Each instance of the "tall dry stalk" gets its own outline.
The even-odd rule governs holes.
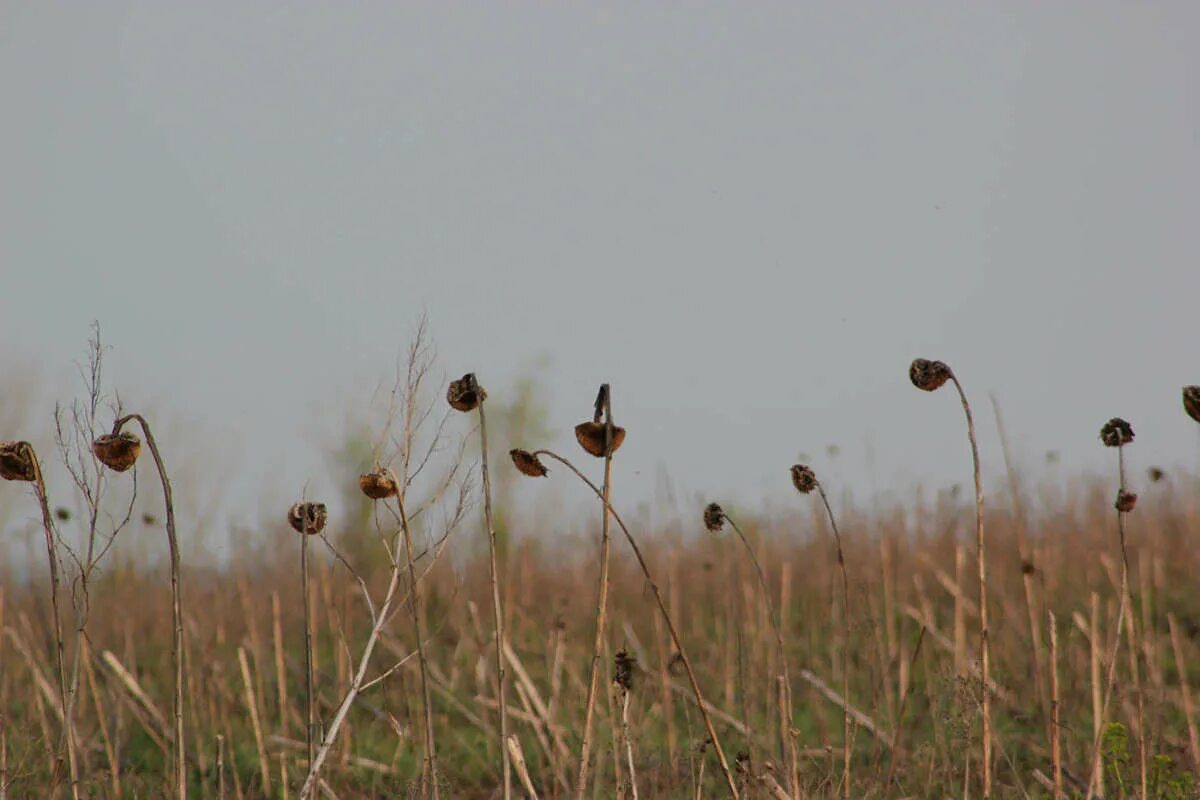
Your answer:
[[[693,696],[716,754],[731,797],[738,800],[739,794],[734,778],[725,755],[691,663],[670,613],[639,546],[620,516],[605,498],[602,491],[567,459],[551,451],[543,449],[531,452],[514,448],[510,453],[515,466],[523,474],[532,477],[545,477],[549,472],[539,458],[545,456],[563,464],[581,480],[601,501],[622,532],[633,551],[642,573],[651,590],[689,681]],[[615,450],[623,436],[622,432],[617,438],[609,438]]]
[[[381,542],[389,560],[390,576],[382,601],[377,605],[372,599],[365,582],[340,554],[335,553],[357,581],[370,617],[370,631],[343,697],[327,726],[298,796],[299,800],[309,800],[317,790],[319,773],[346,722],[350,710],[363,692],[381,683],[408,661],[408,655],[369,680],[367,674],[375,650],[399,603],[411,600],[415,623],[422,619],[418,601],[420,576],[415,569],[416,558],[411,541],[411,521],[417,514],[426,512],[440,502],[454,484],[462,462],[462,448],[440,478],[429,498],[414,505],[406,500],[410,482],[428,466],[435,455],[443,450],[445,418],[418,452],[418,440],[432,411],[419,400],[425,379],[433,363],[423,319],[409,347],[407,371],[403,378],[398,378],[392,397],[403,396],[403,431],[399,445],[403,466],[400,475],[391,469],[376,468],[374,472],[359,477],[360,488],[369,499],[378,500],[395,497],[396,509],[381,505],[394,515],[396,527],[390,543],[381,534]],[[422,668],[425,725],[423,734],[427,741],[423,778],[437,798],[439,790],[432,736],[432,709],[423,624],[418,625],[417,649]],[[459,484],[454,506],[443,522],[443,531],[425,573],[435,565],[451,534],[462,523],[470,492],[469,481],[463,480]],[[401,597],[398,589],[406,572],[410,583],[408,599]]]
[[[983,493],[979,453],[972,411],[960,381],[949,366],[941,361],[915,359],[910,366],[909,377],[914,386],[922,390],[933,392],[949,380],[953,383],[958,393],[966,419],[972,456],[975,491],[977,560],[979,583],[980,649],[980,697],[982,721],[981,776],[983,799],[989,800],[992,790],[992,744],[990,690],[990,667],[987,577],[983,511]]]
[[[93,446],[93,451],[100,462],[117,472],[123,472],[133,465],[140,452],[140,443],[136,436],[122,432],[123,425],[131,421],[137,421],[149,447],[161,482],[166,512],[166,526],[169,552],[173,626],[172,657],[174,672],[173,715],[174,779],[177,800],[185,800],[187,793],[187,768],[184,729],[184,669],[183,622],[180,580],[180,561],[171,484],[160,452],[148,422],[139,414],[127,414],[115,420],[111,435],[97,438]]]
[[[1048,611],[1049,635],[1050,683],[1051,702],[1050,709],[1051,751],[1053,782],[1053,800],[1062,800],[1063,796],[1060,717],[1061,713],[1060,706],[1058,675],[1058,640],[1056,619],[1053,611]]]
[[[612,418],[610,389],[607,383],[601,385],[595,404],[593,420],[577,426],[576,435],[584,449],[593,455],[604,458],[604,475],[602,495],[603,509],[599,575],[595,619],[595,632],[587,695],[579,765],[576,786],[576,800],[585,800],[592,743],[592,733],[596,699],[598,692],[606,629],[609,581],[610,543],[610,515],[612,454],[620,444],[614,436],[616,430]]]
[[[314,652],[314,628],[312,616],[311,589],[309,558],[309,537],[322,533],[327,521],[327,507],[322,503],[298,502],[289,509],[288,518],[290,526],[300,534],[300,565],[304,631],[305,697],[305,738],[309,765],[314,762],[316,753],[316,742],[318,738],[318,717],[316,703]]]
[[[623,750],[629,775],[627,796],[632,800],[638,800],[638,788],[633,747],[629,721],[629,711],[634,669],[636,665],[635,659],[625,650],[620,650],[614,657],[614,668],[613,683],[616,690],[619,711],[618,750]],[[626,796],[624,792],[620,796]]]
[[[1034,578],[1036,569],[1033,553],[1027,541],[1025,512],[1022,506],[1020,484],[1010,455],[1005,426],[997,397],[990,395],[1007,478],[1014,519],[1014,531],[1018,553],[1021,563],[1022,580],[1033,655],[1035,692],[1045,714],[1045,696],[1042,666],[1044,656]]]
[[[720,532],[725,522],[733,529],[743,546],[754,568],[768,611],[768,618],[775,635],[781,673],[776,677],[779,688],[778,703],[781,707],[781,755],[793,794],[799,790],[791,778],[797,766],[794,750],[788,730],[791,726],[792,700],[789,665],[780,617],[772,601],[772,595],[763,569],[747,538],[735,521],[720,505],[714,502],[707,505],[703,514],[704,524],[709,531],[715,533]]]
[[[439,782],[437,766],[428,660],[425,646],[424,613],[420,588],[416,572],[414,551],[412,541],[412,531],[403,500],[403,492],[397,492],[396,498],[403,534],[409,582],[409,604],[415,632],[423,700],[424,731],[426,758],[426,771],[433,800],[439,800]],[[392,480],[397,480],[393,473]]]
[[[1142,700],[1137,660],[1134,618],[1130,585],[1126,533],[1126,515],[1136,506],[1137,496],[1126,489],[1123,447],[1134,440],[1134,433],[1130,424],[1123,419],[1114,417],[1102,427],[1100,437],[1103,444],[1117,449],[1119,488],[1114,506],[1117,512],[1119,541],[1121,556],[1120,596],[1111,652],[1104,684],[1104,698],[1101,705],[1100,730],[1094,739],[1091,761],[1094,773],[1088,787],[1087,800],[1091,800],[1096,786],[1103,780],[1098,773],[1101,768],[1100,749],[1110,701],[1115,684],[1123,623],[1128,623],[1130,647],[1134,652],[1131,658],[1132,675],[1137,701],[1139,752],[1143,797],[1145,797],[1146,769],[1144,731],[1142,727]]]
[[[74,734],[64,653],[64,640],[59,603],[60,578],[54,529],[45,485],[39,461],[32,445],[26,441],[0,441],[0,478],[7,480],[29,482],[33,484],[41,512],[50,576],[50,591],[52,622],[55,639],[55,653],[59,694],[63,721],[63,735],[61,748],[66,754],[73,798],[79,798],[79,777]]]
[[[802,494],[810,494],[815,488],[823,503],[835,542],[841,581],[843,606],[841,615],[842,655],[841,667],[843,706],[843,763],[842,796],[849,800],[851,792],[852,723],[849,708],[850,701],[849,688],[849,644],[850,640],[849,605],[849,582],[842,541],[835,517],[823,486],[812,469],[804,465],[793,465],[790,472],[794,487]]]
[[[475,408],[478,412],[480,425],[481,469],[484,498],[484,512],[489,551],[489,574],[493,601],[497,700],[499,720],[498,729],[501,745],[500,749],[502,762],[503,800],[510,800],[512,788],[512,773],[508,731],[508,720],[504,658],[504,622],[497,552],[497,541],[492,512],[487,440],[486,414],[483,406],[488,394],[479,384],[474,373],[468,373],[459,380],[451,383],[448,389],[447,398],[450,405],[457,410],[467,412]]]
[[[71,598],[75,613],[74,637],[67,689],[68,709],[66,724],[74,741],[82,659],[91,605],[91,578],[99,563],[109,551],[120,532],[131,520],[137,495],[136,472],[132,484],[132,489],[124,518],[118,521],[109,516],[113,526],[105,542],[99,542],[99,526],[105,490],[104,473],[92,447],[97,435],[98,415],[103,398],[102,381],[104,347],[101,343],[99,325],[93,322],[93,334],[89,341],[87,367],[79,366],[86,392],[86,400],[72,402],[69,414],[57,404],[55,410],[55,438],[60,457],[85,504],[86,529],[85,546],[81,554],[77,554],[65,538],[60,543],[78,569],[72,584]],[[78,796],[78,775],[72,773],[72,797]]]

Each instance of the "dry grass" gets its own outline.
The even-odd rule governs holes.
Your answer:
[[[971,594],[953,584],[955,548],[972,531],[973,510],[943,494],[937,501],[873,515],[852,507],[840,509],[855,609],[845,647],[855,707],[881,734],[858,728],[854,796],[882,796],[883,775],[894,770],[893,797],[960,793],[970,754],[977,752],[978,674],[970,664],[956,671],[952,635],[956,594]],[[1121,587],[1121,566],[1112,556],[1111,485],[1080,482],[1042,506],[1027,530],[1043,606],[1060,620],[1055,650],[1058,727],[1051,738],[1036,695],[1015,521],[1006,511],[988,511],[990,541],[997,797],[1042,792],[1035,773],[1055,774],[1051,741],[1059,740],[1062,784],[1068,797],[1086,787],[1093,730],[1093,652],[1109,657]],[[217,796],[217,738],[223,737],[226,796],[262,797],[256,718],[272,764],[283,764],[294,782],[304,775],[305,748],[288,734],[303,727],[303,696],[292,692],[281,709],[272,649],[254,632],[273,630],[272,597],[279,596],[283,661],[292,687],[302,684],[303,609],[291,556],[276,553],[293,532],[264,530],[267,547],[237,555],[233,574],[185,570],[189,780],[195,796]],[[161,752],[169,750],[172,683],[170,586],[160,576],[118,564],[93,582],[90,633],[97,681],[83,683],[76,709],[81,778],[86,795],[159,795],[172,779]],[[777,642],[757,576],[747,560],[733,565],[736,583],[727,580],[727,550],[706,536],[699,508],[675,530],[641,531],[647,561],[658,576],[722,736],[734,750],[749,748],[739,709],[745,703],[762,752],[770,752],[777,725]],[[595,531],[587,527],[570,535],[573,546],[523,543],[508,556],[507,637],[530,685],[509,712],[529,776],[542,797],[568,796],[556,774],[578,749],[592,641],[591,594],[596,565],[570,552],[592,553]],[[1169,758],[1180,774],[1195,767],[1180,671],[1200,665],[1200,604],[1194,592],[1200,487],[1194,478],[1176,475],[1146,489],[1129,523],[1130,574],[1136,586],[1145,671],[1145,732],[1135,732],[1136,704],[1122,657],[1108,719],[1124,725],[1130,743],[1145,739],[1150,759]],[[486,548],[457,567],[441,561],[423,578],[440,768],[449,797],[489,797],[500,783],[500,743],[495,740],[494,645],[481,613],[492,601]],[[627,723],[636,770],[641,797],[691,797],[703,771],[702,797],[720,795],[723,782],[661,626],[655,624],[642,573],[622,547],[613,550],[609,645],[637,659],[629,701],[613,709],[597,704],[602,722]],[[56,697],[34,689],[53,673],[54,637],[40,587],[6,581],[2,617],[8,646],[0,650],[0,707],[4,720],[9,797],[35,796],[51,779],[47,750],[57,746]],[[821,513],[775,519],[742,518],[777,604],[784,570],[795,576],[781,618],[791,661],[825,684],[834,681],[842,635],[826,611],[841,582]],[[411,660],[361,696],[322,775],[339,797],[387,797],[421,782],[421,695],[416,661]],[[320,557],[312,566],[324,607],[316,618],[320,713],[327,720],[340,698],[337,651],[359,652],[368,628],[357,615],[359,587],[337,564]],[[830,796],[839,784],[842,709],[810,681],[796,680],[792,723],[803,795]],[[411,628],[398,620],[386,630],[376,670],[416,650]],[[600,739],[594,773],[602,797],[614,793],[614,743]],[[1115,734],[1104,749],[1111,779],[1139,784],[1134,750],[1123,774]],[[757,765],[770,781],[745,776],[749,796],[768,796],[770,783],[789,784],[780,764]],[[746,666],[740,682],[725,649],[738,627]],[[363,578],[378,593],[388,574],[366,569]],[[885,562],[876,541],[904,542]],[[740,618],[730,618],[729,592],[741,593]],[[676,758],[668,758],[667,728],[678,732]],[[906,708],[893,714],[886,697],[905,697]],[[555,531],[553,521],[521,520],[526,526]],[[1092,592],[1100,598],[1096,622],[1089,611]],[[30,660],[19,655],[14,638],[31,650]],[[372,533],[342,529],[343,540]],[[230,590],[243,579],[245,594]]]
[[[41,502],[53,581],[0,572],[0,799],[31,797],[393,798],[610,797],[628,798],[975,797],[1193,797],[1200,750],[1190,684],[1200,677],[1200,596],[1193,591],[1200,560],[1200,477],[1157,470],[1145,483],[1126,474],[1120,437],[1116,476],[1020,491],[1019,469],[1007,460],[1004,485],[983,487],[968,407],[976,492],[913,493],[903,508],[831,503],[811,470],[792,469],[798,490],[818,490],[822,501],[776,517],[737,508],[737,526],[718,505],[689,507],[652,530],[610,500],[625,431],[613,426],[606,385],[577,437],[590,458],[582,470],[547,450],[517,451],[490,464],[492,477],[575,473],[601,504],[601,518],[561,519],[513,506],[505,493],[480,499],[467,449],[475,430],[446,425],[450,410],[479,411],[482,456],[487,457],[481,389],[470,374],[432,402],[421,389],[433,356],[418,334],[365,473],[347,470],[343,508],[314,504],[275,516],[220,569],[180,565],[170,490],[157,444],[142,418],[118,416],[139,421],[163,488],[171,571],[137,562],[108,539],[80,558],[63,529],[76,523],[95,542],[104,481],[136,490],[136,478],[90,472],[64,457],[92,512],[88,521],[57,517]],[[927,390],[958,381],[941,362],[919,362],[910,376]],[[76,615],[76,637],[64,643],[59,579]],[[33,478],[11,446],[1,454],[4,477]],[[967,578],[964,546],[976,541],[977,580]],[[297,573],[290,524],[302,533],[303,577]],[[94,442],[98,378],[82,438]],[[981,631],[978,655],[969,653],[967,630]],[[728,520],[738,540],[713,536]],[[622,535],[608,548],[610,520]]]

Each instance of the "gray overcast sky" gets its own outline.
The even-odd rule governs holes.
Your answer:
[[[662,470],[686,491],[784,499],[787,467],[802,451],[827,470],[826,444],[842,446],[837,475],[865,490],[970,479],[961,417],[951,393],[924,396],[907,384],[906,365],[918,354],[949,361],[978,405],[987,469],[1002,467],[986,393],[999,393],[1018,456],[1033,468],[1054,448],[1068,470],[1107,467],[1097,430],[1114,413],[1131,419],[1139,435],[1133,463],[1196,464],[1197,430],[1180,411],[1179,386],[1200,381],[1197,327],[1200,158],[1200,5],[1190,2],[569,4],[31,3],[3,1],[0,7],[0,320],[5,365],[39,363],[56,396],[67,397],[94,317],[112,346],[110,378],[130,405],[154,404],[237,453],[248,482],[266,473],[280,500],[331,486],[311,437],[366,405],[425,309],[447,374],[476,370],[495,395],[524,364],[546,355],[555,443],[566,446],[602,380],[612,381],[618,421],[631,430],[622,458],[628,497],[650,498]]]

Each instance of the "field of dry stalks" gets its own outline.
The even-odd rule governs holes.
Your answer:
[[[89,398],[59,416],[58,451],[37,452],[15,431],[1,431],[0,474],[30,488],[13,496],[42,550],[40,572],[0,577],[0,797],[435,798],[1194,797],[1200,754],[1192,687],[1200,681],[1199,478],[1185,473],[1125,474],[1124,447],[1137,447],[1132,427],[1120,420],[1096,420],[1097,448],[1111,447],[1112,476],[1029,488],[1015,469],[1007,482],[967,489],[913,496],[903,506],[862,508],[821,482],[821,465],[778,464],[780,479],[798,490],[786,515],[699,503],[690,517],[652,527],[622,508],[618,386],[580,400],[579,448],[559,453],[528,449],[486,454],[488,395],[473,375],[435,387],[429,351],[417,338],[366,469],[345,477],[364,494],[353,509],[302,497],[218,570],[177,558],[170,464],[162,461],[149,419],[110,413],[101,400],[97,344]],[[505,502],[513,480],[551,481],[596,503],[589,519],[547,520]],[[153,530],[163,555],[151,566],[120,554],[122,530],[140,524]],[[958,380],[945,364],[917,360],[909,373],[916,388],[955,394]],[[42,472],[69,472],[85,515],[69,515],[43,487]],[[963,487],[974,486],[966,434],[969,385],[944,418],[963,432]],[[1180,436],[1195,435],[1200,395],[1196,389],[1179,415]],[[140,507],[158,509],[140,519],[130,498],[135,474]],[[543,539],[513,535],[533,528],[558,534]]]

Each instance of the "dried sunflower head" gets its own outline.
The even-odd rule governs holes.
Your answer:
[[[488,395],[478,383],[474,373],[467,373],[461,378],[450,383],[447,392],[447,400],[451,407],[459,411],[468,412],[476,408]]]
[[[93,452],[98,460],[107,467],[117,472],[124,472],[133,466],[140,454],[141,448],[140,439],[134,434],[127,432],[122,432],[117,434],[103,435],[96,438],[93,444]]]
[[[523,474],[530,477],[543,477],[548,474],[548,470],[536,455],[521,449],[511,449],[510,455],[515,467]]]
[[[726,517],[725,513],[719,504],[714,502],[707,505],[704,510],[703,515],[704,523],[708,531],[715,533],[722,530]]]
[[[1197,422],[1200,423],[1200,386],[1196,385],[1192,385],[1183,387],[1182,394],[1183,407],[1188,415]]]
[[[1114,417],[1101,428],[1100,437],[1104,445],[1111,447],[1119,447],[1131,443],[1134,439],[1134,433],[1130,424],[1123,419]]]
[[[597,421],[586,421],[576,426],[575,431],[577,440],[583,449],[591,455],[601,458],[606,457],[605,436],[605,424]],[[625,438],[625,429],[614,425],[612,429],[611,452],[614,453],[622,445]]]
[[[292,528],[298,532],[309,535],[317,535],[324,529],[327,521],[327,509],[325,503],[300,502],[292,505],[287,515],[288,521]]]
[[[364,495],[373,500],[384,499],[396,495],[398,490],[396,482],[386,470],[376,470],[359,476],[359,486]]]
[[[1117,496],[1114,506],[1119,512],[1126,513],[1131,512],[1136,506],[1138,495],[1134,493],[1123,490],[1119,490]]]
[[[811,493],[819,485],[814,471],[809,466],[796,464],[791,467],[790,472],[793,484],[797,491],[803,494]]]
[[[2,441],[0,445],[0,477],[6,480],[31,482],[36,480],[35,458],[32,446],[28,441]]]
[[[946,383],[952,376],[952,371],[945,362],[917,358],[910,365],[909,377],[914,386],[925,391],[934,391]]]

